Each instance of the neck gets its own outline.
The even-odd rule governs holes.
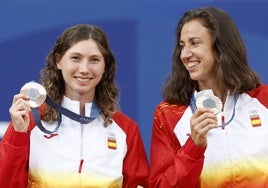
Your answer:
[[[218,96],[224,105],[227,95],[227,92],[217,93],[215,91],[215,96],[216,94],[217,98]]]
[[[85,116],[85,103],[80,102],[80,115]]]
[[[84,95],[76,95],[72,94],[74,95],[65,95],[72,100],[77,101],[79,101],[80,105],[80,115],[83,115],[84,117],[85,113],[85,104],[87,103],[89,103],[93,102],[94,98],[94,96]]]

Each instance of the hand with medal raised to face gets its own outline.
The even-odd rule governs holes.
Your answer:
[[[27,82],[21,89],[19,94],[17,94],[13,97],[13,101],[11,107],[9,108],[9,112],[11,116],[11,118],[12,124],[15,130],[19,132],[27,132],[30,120],[29,115],[30,110],[31,112],[31,107],[34,108],[39,107],[45,101],[46,97],[46,91],[43,86],[35,82]]]
[[[217,118],[216,114],[218,114],[222,109],[222,103],[220,99],[216,96],[214,95],[212,90],[204,90],[206,91],[202,91],[196,96],[196,100],[195,106],[196,104],[196,109],[193,114],[193,115],[190,119],[191,133],[191,137],[194,143],[199,146],[206,146],[207,144],[207,135],[208,131],[214,128],[218,128]]]

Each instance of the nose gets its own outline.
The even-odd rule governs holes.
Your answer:
[[[88,73],[89,71],[89,66],[88,62],[84,60],[85,61],[81,61],[79,67],[79,71],[82,73]]]
[[[189,57],[192,56],[192,52],[190,48],[185,46],[181,49],[181,59],[184,59]]]

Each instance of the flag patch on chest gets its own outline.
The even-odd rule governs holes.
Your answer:
[[[255,127],[261,126],[261,121],[259,116],[252,116],[250,117],[252,126]]]
[[[108,133],[107,140],[107,145],[109,149],[116,150],[117,146],[116,136],[115,133]]]
[[[257,127],[261,126],[261,121],[260,116],[258,112],[258,109],[251,109],[248,111],[252,127]]]

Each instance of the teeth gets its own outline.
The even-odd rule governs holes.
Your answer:
[[[189,64],[188,62],[188,67],[191,68],[197,65],[199,63],[197,62],[190,62]]]
[[[89,78],[77,78],[79,81],[86,82],[90,80]]]

